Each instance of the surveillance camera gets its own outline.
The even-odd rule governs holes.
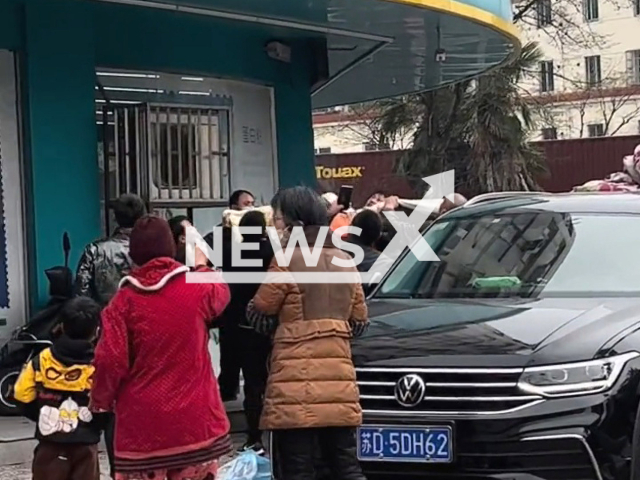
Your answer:
[[[446,52],[444,49],[440,48],[436,50],[435,55],[435,61],[441,63],[445,62],[446,60]]]
[[[268,56],[273,59],[281,61],[287,63],[291,63],[291,49],[288,45],[275,41],[271,41],[266,45],[265,50]]]

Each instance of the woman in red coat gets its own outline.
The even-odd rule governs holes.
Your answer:
[[[189,269],[174,260],[175,245],[168,223],[159,217],[147,216],[138,220],[130,236],[130,257],[137,266],[121,283],[120,289],[102,313],[102,331],[95,355],[95,374],[92,392],[92,408],[96,411],[115,411],[116,420],[115,449],[116,480],[139,480],[153,478],[157,480],[214,479],[218,458],[230,451],[229,422],[221,399],[208,348],[210,322],[218,317],[229,302],[229,289],[225,283],[186,283],[186,273]],[[207,258],[197,249],[196,260],[199,269],[206,270]]]

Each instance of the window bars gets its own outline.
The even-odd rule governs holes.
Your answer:
[[[156,206],[210,206],[224,204],[229,195],[229,112],[223,109],[140,104],[128,106],[105,107],[103,111],[103,151],[108,158],[105,170],[105,198],[111,201],[124,193],[134,193]]]

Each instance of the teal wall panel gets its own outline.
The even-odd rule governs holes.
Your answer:
[[[127,6],[96,3],[93,7],[96,20],[96,62],[101,66],[136,69],[170,71],[180,73],[214,74],[224,77],[251,80],[269,84],[285,80],[294,66],[271,60],[264,52],[264,45],[278,33],[269,29],[240,22],[232,22],[213,18]]]
[[[63,260],[61,242],[62,233],[68,230],[73,245],[72,266],[76,265],[82,247],[100,234],[99,195],[94,96],[95,72],[94,65],[93,18],[89,2],[34,0],[25,4],[26,60],[23,74],[28,88],[28,137],[32,169],[32,195],[36,265],[38,273],[37,300],[46,300],[48,286],[42,271],[46,268],[61,264]]]
[[[0,0],[0,49],[6,49],[15,51],[19,49],[22,41],[21,3],[16,0]]]

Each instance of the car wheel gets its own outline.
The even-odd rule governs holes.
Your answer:
[[[19,410],[15,402],[12,397],[13,387],[19,376],[21,369],[14,367],[12,368],[4,369],[0,370],[0,416],[14,416],[19,414]]]

